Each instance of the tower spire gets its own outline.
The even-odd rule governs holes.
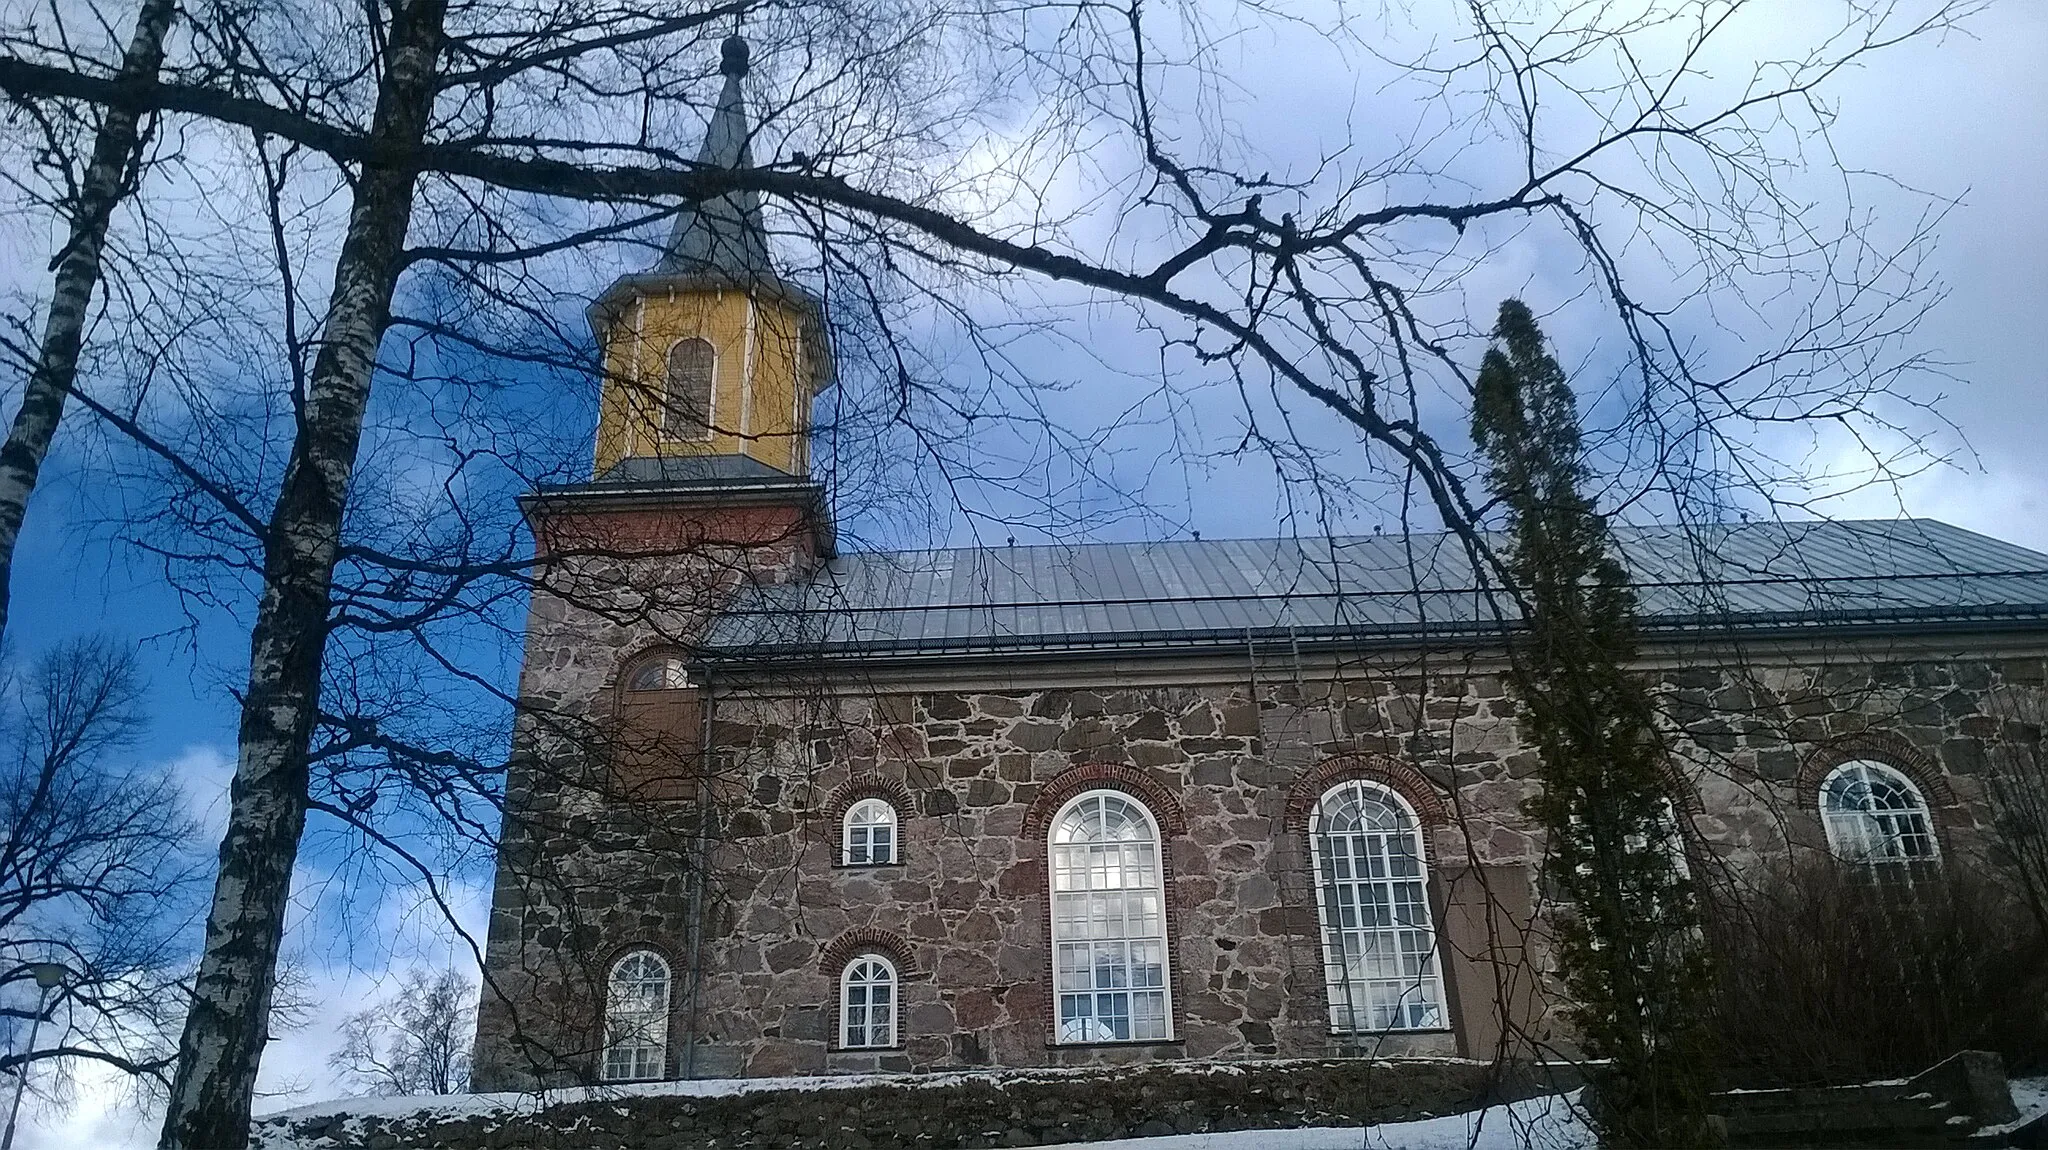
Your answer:
[[[761,217],[760,195],[754,190],[736,190],[689,205],[676,216],[665,252],[652,271],[664,274],[706,275],[741,284],[775,280]],[[735,34],[723,40],[720,67],[725,81],[695,162],[701,166],[740,170],[751,167],[750,126],[742,86],[749,64],[750,47],[744,38]]]

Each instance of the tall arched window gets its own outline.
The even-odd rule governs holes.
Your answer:
[[[664,1076],[670,997],[670,967],[655,951],[642,949],[629,952],[613,964],[607,983],[603,1079],[610,1081],[654,1079]]]
[[[842,864],[851,866],[892,864],[897,861],[896,810],[883,799],[867,798],[854,803],[847,811],[843,821],[843,841]]]
[[[1370,781],[1353,780],[1325,792],[1309,823],[1332,1029],[1343,1033],[1438,1028],[1446,1025],[1418,818],[1394,790]]]
[[[704,339],[692,337],[677,342],[668,352],[662,424],[664,433],[674,438],[697,439],[708,436],[711,423],[716,356],[711,344]]]
[[[840,1045],[847,1049],[889,1047],[896,1044],[896,970],[894,964],[882,955],[870,953],[858,956],[845,967],[841,981],[841,1014]]]
[[[1841,859],[1867,863],[1933,861],[1940,854],[1928,804],[1918,787],[1902,773],[1874,761],[1853,761],[1834,768],[1823,781],[1819,798],[1822,819],[1831,851]]]
[[[1163,877],[1158,832],[1152,816],[1138,802],[1116,791],[1093,791],[1070,801],[1053,822],[1049,845],[1058,1042],[1067,1043],[1168,1040],[1172,1037]]]

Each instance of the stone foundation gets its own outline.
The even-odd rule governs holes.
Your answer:
[[[575,1147],[579,1150],[929,1150],[1037,1145],[1210,1131],[1365,1125],[1453,1114],[1533,1092],[1529,1075],[1506,1082],[1497,1068],[1463,1059],[1403,1061],[1274,1061],[1218,1066],[1156,1064],[1119,1070],[1023,1072],[736,1082],[705,1081],[656,1085],[631,1095],[597,1090],[572,1092],[574,1100],[543,1101],[532,1095],[473,1096],[452,1103],[426,1098],[409,1114],[400,1100],[376,1100],[352,1115],[346,1102],[257,1122],[255,1150],[392,1150],[423,1145],[445,1150]]]

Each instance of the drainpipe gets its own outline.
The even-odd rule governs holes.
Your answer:
[[[701,959],[704,918],[705,873],[708,855],[708,831],[711,817],[710,798],[714,694],[710,677],[706,670],[702,692],[699,778],[697,796],[697,825],[689,895],[690,938],[688,958],[687,989],[689,1007],[685,1022],[685,1040],[682,1078],[695,1079],[701,972]]]

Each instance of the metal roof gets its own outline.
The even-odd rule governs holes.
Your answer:
[[[654,271],[661,273],[714,273],[741,283],[776,278],[766,239],[759,192],[751,189],[737,189],[685,207],[676,215],[668,244]],[[739,170],[753,167],[750,144],[751,130],[741,83],[748,72],[749,47],[743,38],[734,34],[723,42],[721,68],[725,81],[695,162],[700,166]]]
[[[844,554],[803,582],[749,588],[712,624],[706,653],[718,661],[850,656],[1051,654],[1215,647],[1275,641],[1340,645],[1498,634],[1509,607],[1482,591],[1457,536],[1429,535],[1111,543]],[[1931,520],[1748,522],[1688,528],[1615,528],[1616,544],[1634,578],[1644,630],[1757,630],[1981,624],[2048,626],[2048,556]]]

